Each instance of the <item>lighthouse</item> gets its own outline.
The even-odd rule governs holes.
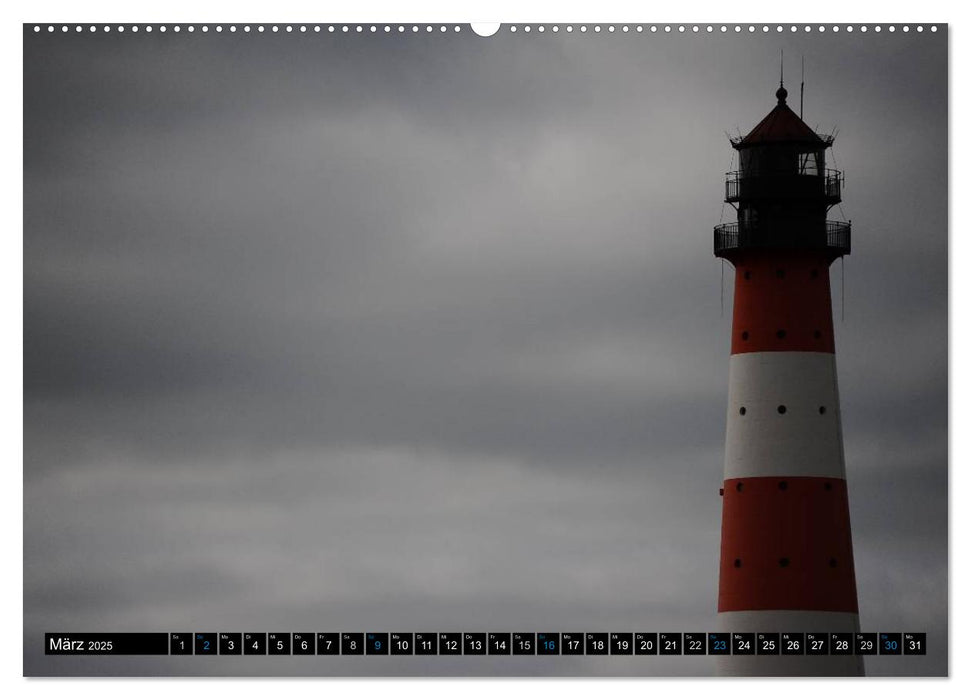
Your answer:
[[[787,104],[787,92],[780,82],[775,107],[745,136],[730,140],[738,156],[739,169],[727,175],[725,201],[737,209],[737,220],[714,228],[714,255],[732,263],[735,273],[724,472],[718,608],[719,629],[732,633],[824,633],[860,631],[837,381],[829,270],[835,260],[850,253],[850,223],[827,220],[829,209],[841,201],[843,173],[826,167],[826,156],[834,137],[815,133]],[[803,655],[732,655],[718,657],[718,672],[724,675],[863,675],[862,658],[854,655]]]

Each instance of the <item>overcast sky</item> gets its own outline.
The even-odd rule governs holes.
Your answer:
[[[384,658],[202,659],[116,657],[72,659],[42,656],[44,631],[703,631],[714,630],[733,273],[711,254],[712,226],[735,215],[721,200],[733,153],[724,132],[749,131],[774,105],[782,47],[792,103],[797,107],[799,56],[806,59],[805,121],[821,131],[839,130],[830,164],[846,170],[845,203],[830,216],[853,220],[853,255],[832,268],[840,389],[862,629],[869,631],[927,631],[929,656],[868,660],[868,673],[941,674],[947,672],[947,33],[789,35],[509,34],[478,38],[465,27],[460,34],[69,34],[25,33],[24,200],[25,673],[50,674],[710,674],[710,659]]]

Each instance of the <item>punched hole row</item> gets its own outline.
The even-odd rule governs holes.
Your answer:
[[[823,33],[830,31],[834,33],[858,31],[864,33],[870,31],[896,33],[898,26],[866,25],[799,26],[767,25],[609,25],[577,25],[550,25],[549,32],[556,33],[588,32],[599,33],[605,31],[609,33],[694,33],[755,33],[784,32]],[[284,25],[282,29],[286,32],[350,32],[362,33],[366,31],[390,33],[396,29],[400,34],[409,31],[416,33],[422,30],[448,32],[450,27],[427,25],[325,25]],[[548,30],[546,25],[510,25],[507,30],[513,34],[518,31],[544,33]],[[280,31],[281,25],[240,25],[239,29],[245,32]],[[100,31],[123,33],[127,30],[137,34],[140,25],[104,25]],[[64,34],[73,28],[75,32],[82,32],[86,28],[81,25],[47,25],[46,32],[53,33],[59,29]],[[898,30],[907,34],[912,31],[911,25],[901,25]],[[178,33],[183,30],[183,25],[171,25],[171,31]],[[925,26],[916,24],[913,30],[919,33],[925,32]],[[45,29],[42,25],[33,25],[33,31],[38,34]],[[153,31],[153,25],[141,25],[142,30],[149,33]],[[200,25],[198,30],[206,34],[210,29],[209,25]],[[164,33],[169,29],[169,25],[158,25],[157,30]],[[187,25],[184,30],[191,33],[196,31],[196,25]],[[87,29],[91,32],[99,31],[99,26],[88,24]],[[237,32],[237,25],[227,25],[225,29],[231,32]],[[215,32],[224,31],[224,25],[212,25]],[[936,24],[926,28],[932,33],[939,31]],[[462,31],[459,25],[450,28],[455,32]]]

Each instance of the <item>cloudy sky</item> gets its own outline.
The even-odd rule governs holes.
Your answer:
[[[711,227],[735,213],[721,202],[732,155],[725,132],[747,131],[773,107],[782,47],[791,96],[798,95],[799,56],[807,60],[806,121],[820,131],[839,130],[833,155],[847,176],[841,217],[853,219],[853,255],[832,268],[840,387],[862,626],[867,631],[927,631],[929,656],[867,662],[874,675],[947,672],[947,33],[803,35],[500,34],[482,39],[465,28],[459,34],[37,34],[25,29],[24,202],[25,672],[29,674],[710,674],[709,659],[303,659],[55,658],[41,654],[44,631],[703,631],[714,629],[733,273],[711,255]]]

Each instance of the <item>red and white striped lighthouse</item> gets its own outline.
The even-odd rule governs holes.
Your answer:
[[[827,211],[841,199],[842,174],[825,167],[825,155],[834,138],[816,134],[786,103],[787,91],[780,85],[775,108],[745,137],[731,140],[739,155],[739,170],[728,175],[725,200],[737,208],[737,222],[720,225],[714,231],[714,254],[731,262],[735,270],[734,303],[730,362],[718,606],[719,626],[723,632],[858,632],[858,612],[837,382],[829,274],[831,262],[850,252],[850,224],[827,220]],[[862,675],[860,656],[812,655],[734,655],[719,657],[719,672],[726,675]]]

